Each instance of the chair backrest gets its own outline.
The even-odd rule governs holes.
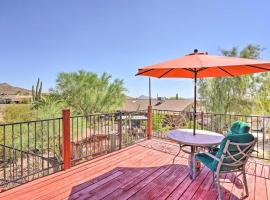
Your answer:
[[[250,128],[248,124],[246,122],[240,121],[236,121],[234,122],[233,122],[231,127],[227,134],[227,135],[242,134],[249,133]]]
[[[216,154],[217,157],[220,158],[220,161],[214,161],[213,163],[213,167],[220,171],[229,171],[237,169],[243,167],[243,165],[245,165],[253,150],[256,142],[257,141],[252,134],[238,134],[236,135],[230,135],[224,138],[222,142],[221,143],[219,151]]]

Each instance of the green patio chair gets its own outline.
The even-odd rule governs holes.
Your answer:
[[[209,153],[209,152],[198,153],[195,155],[195,159],[201,162],[208,168],[212,171],[213,175],[213,180],[212,184],[217,182],[218,191],[219,199],[222,199],[220,187],[220,174],[225,173],[238,172],[242,172],[238,176],[242,174],[243,175],[243,179],[246,196],[248,196],[248,189],[245,171],[245,167],[246,163],[252,152],[255,144],[257,140],[255,139],[253,135],[249,134],[236,134],[234,135],[230,134],[224,138],[221,143],[218,151]]]
[[[244,134],[249,133],[250,128],[248,124],[246,122],[240,121],[236,121],[234,122],[233,122],[231,127],[230,130],[229,129],[226,135],[228,135],[226,136],[231,135]],[[209,147],[209,151],[214,152],[214,153],[218,151],[220,149],[220,145],[212,147]]]

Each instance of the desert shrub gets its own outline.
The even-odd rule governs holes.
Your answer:
[[[32,120],[36,118],[36,111],[32,110],[30,105],[26,104],[16,104],[8,106],[3,109],[3,120],[5,123],[9,123],[23,121],[27,121]]]

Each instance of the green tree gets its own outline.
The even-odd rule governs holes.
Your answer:
[[[233,113],[244,114],[250,113],[254,104],[252,104],[252,99],[253,95],[256,90],[256,85],[255,83],[256,75],[251,74],[251,75],[240,76],[234,77],[223,77],[217,78],[201,79],[199,82],[199,88],[198,92],[202,101],[202,105],[205,107],[208,112],[221,113]],[[255,59],[259,58],[260,53],[263,49],[257,45],[253,45],[249,44],[243,49],[239,52],[236,46],[229,50],[221,50],[222,54],[226,56],[249,58]]]
[[[59,74],[56,83],[56,87],[55,94],[61,96],[64,102],[69,106],[77,113],[86,115],[91,113],[102,112],[108,112],[113,111],[119,108],[123,103],[125,99],[125,90],[123,80],[116,79],[111,82],[111,75],[104,73],[99,77],[97,74],[89,72],[83,71],[79,71],[77,72],[65,73],[63,72]]]
[[[256,103],[256,109],[259,115],[269,115],[270,113],[270,74],[268,73],[262,73],[261,75],[256,77],[256,92],[254,93],[254,97],[253,97]]]
[[[53,92],[50,92],[50,93],[44,95],[43,94],[41,98],[36,104],[37,109],[38,107],[37,118],[41,119],[48,118],[60,117],[62,110],[66,105],[62,97],[57,94]]]

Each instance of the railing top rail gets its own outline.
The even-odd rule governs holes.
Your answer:
[[[57,120],[61,120],[63,118],[61,117],[58,117],[54,118],[50,118],[34,120],[25,121],[21,121],[8,123],[4,123],[0,124],[0,127],[7,126],[9,126],[23,124],[35,123],[49,121]],[[139,113],[146,112],[146,110],[142,110],[138,111],[121,111],[109,113],[95,113],[87,115],[78,115],[72,116],[69,118],[83,117],[87,117],[101,115],[113,115],[117,114],[121,112],[122,114]]]
[[[256,118],[256,117],[260,118],[258,117],[263,118],[270,118],[270,116],[266,115],[250,115],[236,114],[226,113],[228,114],[222,113],[218,113],[202,112],[197,112],[198,114],[202,113],[208,115],[225,115],[230,116],[245,117]],[[172,110],[158,109],[154,109],[152,110],[159,111],[165,111],[172,112],[187,113],[194,113],[191,111],[180,111]]]
[[[63,118],[61,117],[56,117],[58,118],[53,118],[41,119],[37,120],[21,121],[9,123],[4,123],[0,124],[0,128],[2,126],[9,126],[21,124],[26,124],[35,123],[49,121],[57,120],[61,120]]]
[[[103,116],[107,115],[111,115],[120,114],[118,113],[126,114],[139,113],[146,112],[146,110],[141,110],[137,111],[120,111],[108,113],[96,113],[85,115],[75,115],[70,117],[70,118],[83,117],[97,116],[99,115]]]

